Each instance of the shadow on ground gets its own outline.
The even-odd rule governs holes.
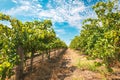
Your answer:
[[[66,66],[69,64],[70,60],[71,59],[64,59],[63,56],[66,52],[66,50],[61,51],[63,52],[56,53],[58,54],[57,57],[53,57],[49,60],[47,60],[43,62],[38,63],[34,68],[33,73],[31,74],[28,73],[25,77],[24,80],[63,80],[67,77],[69,77],[76,68],[76,67],[73,66],[71,67]]]

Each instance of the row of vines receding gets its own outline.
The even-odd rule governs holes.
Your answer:
[[[32,72],[33,61],[35,53],[41,54],[46,54],[48,57],[49,60],[50,56],[50,51],[57,49],[63,48],[67,48],[66,44],[57,37],[56,38],[56,34],[53,28],[52,27],[52,22],[49,20],[40,21],[24,22],[24,23],[19,20],[16,19],[11,17],[11,16],[0,13],[0,21],[6,21],[10,23],[10,26],[7,26],[3,24],[0,24],[0,80],[5,80],[6,78],[10,78],[13,74],[17,75],[16,76],[15,80],[22,80],[23,76],[23,72],[24,66],[23,66],[28,57],[31,61],[30,66],[31,64],[31,70]],[[13,68],[17,69],[13,72]]]
[[[114,0],[110,1],[110,0],[106,2],[99,2],[95,5],[93,6],[93,10],[94,10],[97,16],[97,18],[90,18],[83,21],[82,29],[80,33],[80,35],[76,36],[71,42],[70,46],[71,48],[80,50],[84,53],[90,56],[91,57],[95,58],[99,58],[103,60],[104,64],[109,68],[115,64],[115,63],[120,61],[120,17],[119,4],[118,6],[119,2],[118,0]]]

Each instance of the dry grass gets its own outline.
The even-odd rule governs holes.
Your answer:
[[[97,67],[95,65],[93,61],[83,60],[79,60],[78,64],[77,65],[78,68],[83,69],[89,70],[92,71],[97,71]]]

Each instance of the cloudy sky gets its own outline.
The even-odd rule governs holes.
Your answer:
[[[92,5],[96,4],[96,3],[101,0],[0,0],[0,12],[11,15],[12,17],[16,17],[18,19],[23,21],[23,22],[27,21],[40,20],[48,19],[52,20],[53,24],[53,27],[58,37],[59,37],[68,44],[69,44],[72,38],[76,35],[78,35],[81,29],[82,21],[87,18],[95,18],[96,16],[93,10],[92,9]]]

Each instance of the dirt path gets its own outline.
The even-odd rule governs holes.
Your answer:
[[[85,55],[81,55],[77,53],[79,52],[69,49],[65,52],[67,53],[62,57],[65,59],[71,60],[69,62],[69,64],[67,64],[67,67],[71,67],[72,72],[70,76],[67,77],[63,80],[101,80],[102,78],[102,77],[99,73],[90,71],[88,70],[82,70],[76,67],[76,66],[80,58],[81,60],[86,58]]]
[[[35,65],[34,72],[32,74],[28,74],[25,78],[25,80],[106,80],[103,75],[99,74],[101,73],[91,71],[86,69],[81,69],[76,66],[80,58],[80,60],[84,59],[82,60],[86,59],[86,56],[85,55],[81,55],[77,53],[79,52],[69,49],[66,50],[66,51],[59,54],[58,55],[57,57],[52,57],[50,61],[46,60],[48,61],[41,62]],[[112,80],[111,78],[110,80]]]

